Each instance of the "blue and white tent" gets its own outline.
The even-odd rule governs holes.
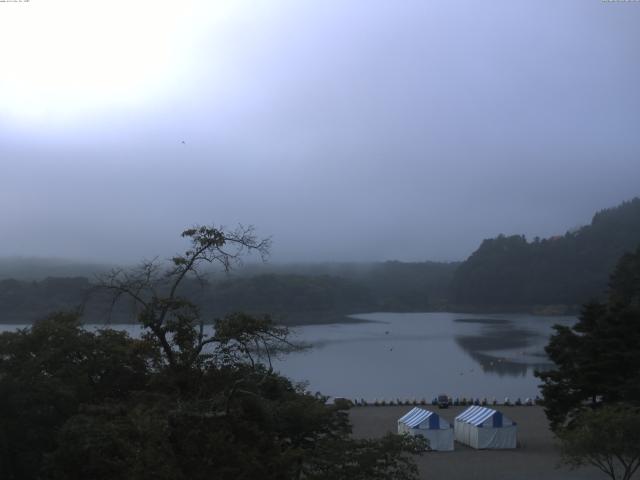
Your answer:
[[[454,449],[453,430],[448,422],[435,413],[421,408],[415,407],[398,420],[398,433],[402,434],[406,433],[410,435],[422,435],[429,441],[430,449],[440,451],[451,451]]]
[[[454,424],[455,440],[459,442],[470,446],[477,449],[505,449],[516,448],[517,440],[517,424],[505,416],[500,412],[496,410],[480,406],[471,406],[455,418]]]

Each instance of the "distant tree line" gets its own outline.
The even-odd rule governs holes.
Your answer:
[[[606,289],[608,276],[622,255],[635,249],[640,243],[640,198],[635,198],[616,207],[595,213],[591,224],[557,237],[528,241],[522,235],[504,236],[484,240],[480,246],[455,272],[451,286],[451,304],[480,307],[503,306],[561,305],[578,306],[592,299],[598,299]]]
[[[213,334],[205,334],[203,313],[180,289],[189,278],[199,278],[204,264],[217,263],[229,270],[231,262],[248,251],[267,252],[268,244],[256,238],[250,229],[228,231],[202,225],[183,232],[190,248],[163,266],[149,261],[136,268],[114,270],[98,279],[99,290],[113,299],[130,299],[132,320],[139,323],[143,333],[137,340],[118,330],[85,331],[76,312],[57,312],[23,330],[0,333],[0,478],[4,480],[197,480],[201,479],[330,480],[418,480],[418,470],[412,455],[424,452],[429,443],[419,438],[392,435],[370,440],[353,439],[345,405],[327,405],[327,397],[307,391],[304,385],[296,385],[273,370],[271,360],[297,347],[289,341],[287,327],[273,325],[269,318],[238,313],[216,320]]]
[[[504,236],[484,240],[479,247],[466,261],[459,263],[415,262],[411,263],[394,261],[366,264],[310,264],[260,267],[251,265],[230,276],[216,276],[203,288],[195,278],[181,284],[182,291],[210,316],[220,316],[240,310],[256,314],[271,313],[279,323],[299,324],[333,321],[347,314],[377,311],[427,311],[448,309],[473,311],[546,309],[550,313],[577,312],[580,305],[592,299],[601,299],[606,288],[608,275],[620,257],[640,245],[640,199],[636,198],[616,207],[596,213],[590,225],[551,238],[529,241],[522,235]],[[31,322],[51,311],[83,305],[85,314],[99,322],[108,319],[114,322],[126,321],[130,314],[129,305],[121,303],[112,309],[110,299],[94,291],[94,285],[86,276],[72,277],[51,277],[38,281],[8,279],[0,280],[0,323]],[[33,275],[38,269],[31,263],[27,268]],[[13,264],[11,271],[15,272],[18,264]]]
[[[244,311],[256,314],[270,313],[279,323],[297,323],[332,321],[343,315],[373,311],[422,311],[437,308],[446,302],[446,290],[455,269],[455,264],[429,262],[417,263],[388,262],[369,265],[364,269],[350,272],[340,272],[336,275],[305,273],[258,273],[254,275],[217,276],[203,287],[197,279],[188,279],[180,285],[182,294],[192,299],[209,317],[222,316],[235,311]],[[86,317],[99,323],[103,321],[124,322],[130,318],[131,306],[126,302],[118,302],[113,309],[111,299],[96,289],[94,283],[85,277],[68,278],[47,278],[41,281],[0,280],[0,323],[31,322],[55,310],[82,307]]]
[[[31,322],[43,317],[54,311],[76,308],[83,304],[92,287],[88,279],[84,277],[61,277],[57,278],[49,278],[39,281],[28,281],[12,279],[0,280],[0,323],[12,323]]]

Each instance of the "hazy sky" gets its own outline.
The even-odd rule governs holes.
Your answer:
[[[589,222],[594,211],[640,195],[640,3],[591,0],[480,1],[376,0],[81,1],[33,0],[27,3],[0,3],[0,255],[31,255],[126,261],[180,250],[179,231],[195,223],[253,224],[260,234],[273,236],[273,261],[374,260],[454,260],[466,258],[484,238],[503,233],[549,236]]]

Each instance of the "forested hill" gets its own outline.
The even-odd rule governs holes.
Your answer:
[[[271,314],[279,322],[293,324],[327,322],[341,320],[347,314],[377,311],[422,311],[442,308],[446,301],[447,289],[457,264],[428,262],[411,263],[395,262],[366,264],[329,264],[286,266],[275,266],[270,270],[254,269],[228,277],[214,275],[204,287],[194,280],[185,282],[180,294],[195,301],[207,319],[212,319],[236,311],[243,311],[255,314]],[[129,303],[121,302],[112,307],[110,295],[95,289],[87,277],[78,276],[71,278],[52,277],[35,280],[0,279],[0,323],[30,323],[53,311],[71,309],[83,306],[84,315],[83,320],[90,323],[113,322],[129,322],[134,320]]]
[[[636,198],[617,207],[598,212],[589,225],[556,237],[527,241],[524,236],[501,236],[483,241],[479,248],[463,263],[420,262],[340,263],[250,266],[234,271],[231,277],[211,274],[211,282],[203,288],[196,282],[185,282],[183,295],[194,300],[209,319],[240,310],[255,314],[270,313],[279,321],[289,323],[325,322],[340,319],[346,314],[376,311],[427,311],[431,310],[504,311],[528,311],[542,307],[550,313],[574,312],[582,303],[605,294],[609,276],[619,258],[640,245],[640,199]],[[132,321],[132,312],[128,305],[120,304],[112,311],[110,298],[96,291],[88,278],[109,269],[103,265],[65,264],[61,261],[17,260],[0,260],[0,323],[31,322],[55,310],[74,308],[84,303],[84,321],[99,323],[108,319],[115,322]]]
[[[595,214],[591,224],[561,236],[527,241],[523,235],[505,236],[484,240],[478,249],[456,269],[451,286],[451,303],[472,308],[529,306],[540,305],[557,305],[576,306],[605,293],[609,276],[619,258],[626,252],[635,250],[640,244],[640,198],[635,198],[614,208],[603,210]]]

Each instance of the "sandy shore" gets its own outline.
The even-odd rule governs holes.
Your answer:
[[[515,450],[474,450],[456,442],[454,452],[429,452],[416,458],[422,478],[432,480],[490,480],[516,479],[531,480],[557,480],[586,479],[601,480],[607,477],[597,469],[588,467],[573,471],[559,464],[560,456],[552,434],[549,429],[542,407],[498,407],[499,410],[518,424],[518,440],[520,447]],[[397,430],[397,419],[413,407],[407,406],[390,406],[386,407],[358,407],[350,409],[350,418],[353,425],[354,436],[360,438],[374,438]],[[455,407],[440,410],[434,407],[435,411],[452,423],[455,416],[459,414],[465,407]],[[637,474],[634,478],[640,478]]]

